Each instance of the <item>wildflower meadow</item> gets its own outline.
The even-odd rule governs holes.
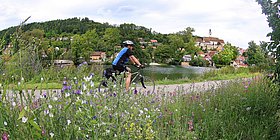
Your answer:
[[[157,88],[155,93],[142,93],[134,91],[126,92],[120,87],[115,87],[115,91],[98,92],[94,82],[95,74],[91,74],[83,78],[69,77],[64,78],[62,83],[62,89],[52,90],[44,90],[39,87],[35,90],[28,90],[24,88],[24,82],[12,89],[7,85],[1,84],[0,105],[0,135],[3,140],[12,139],[56,139],[60,140],[65,139],[145,139],[149,140],[158,139],[212,139],[280,139],[279,126],[279,110],[277,113],[277,107],[279,99],[276,92],[280,89],[277,85],[262,77],[258,77],[235,80],[220,84],[206,91],[201,92],[195,91],[190,88],[179,87],[173,91],[167,91],[163,88]],[[43,84],[44,80],[42,77],[41,81]]]

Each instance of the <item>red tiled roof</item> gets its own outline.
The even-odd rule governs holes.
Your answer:
[[[94,52],[90,55],[93,56],[99,56],[104,53],[106,52]]]
[[[155,40],[149,40],[153,43],[157,43],[159,41]]]

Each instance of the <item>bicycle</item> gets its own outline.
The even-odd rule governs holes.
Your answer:
[[[104,92],[113,91],[119,87],[122,89],[125,89],[125,72],[122,72],[116,71],[111,68],[108,68],[104,70],[103,75],[103,81],[102,79],[98,87],[98,91],[100,92]],[[134,66],[138,69],[136,71],[131,73],[132,74],[131,78],[130,87],[130,91],[133,91],[134,94],[139,94],[137,93],[144,94],[150,94],[154,93],[155,88],[155,84],[154,80],[147,76],[144,76],[142,73],[141,69],[144,69],[141,67]]]

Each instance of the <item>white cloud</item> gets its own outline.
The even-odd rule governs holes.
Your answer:
[[[92,20],[99,22],[107,22],[111,24],[132,23],[150,28],[157,32],[166,33],[171,33],[181,31],[187,27],[191,27],[195,29],[195,35],[203,36],[207,36],[210,28],[212,31],[212,36],[218,37],[237,46],[246,48],[249,41],[253,40],[257,43],[260,41],[268,41],[266,34],[272,30],[268,26],[265,15],[261,14],[261,8],[255,1],[249,0],[195,0],[156,0],[152,1],[148,0],[144,0],[140,1],[136,0],[105,0],[101,1],[95,0],[50,0],[46,1],[40,0],[27,0],[23,1],[19,0],[0,0],[0,23],[1,21],[0,30],[17,25],[22,21],[29,16],[32,18],[27,22],[38,22],[76,17],[87,17]]]

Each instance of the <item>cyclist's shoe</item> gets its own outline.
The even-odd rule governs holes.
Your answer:
[[[102,84],[104,87],[108,87],[107,82],[105,81],[103,81]]]

